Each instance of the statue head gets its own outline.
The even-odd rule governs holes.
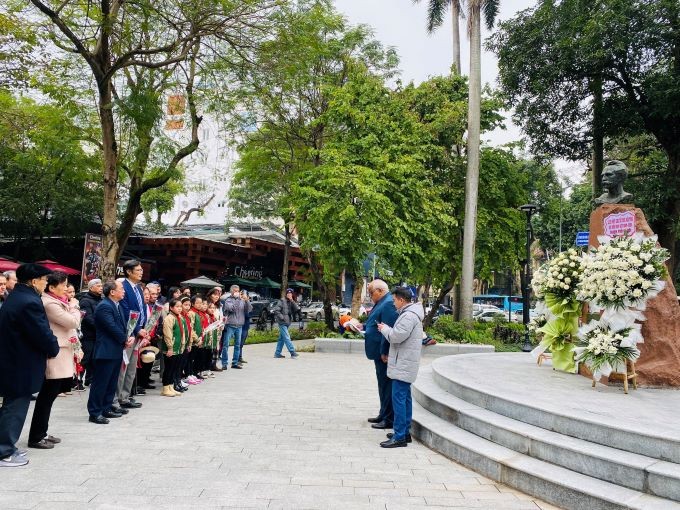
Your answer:
[[[607,189],[610,193],[614,193],[621,186],[622,186],[628,175],[628,170],[625,164],[618,160],[609,160],[603,168],[601,182],[603,188]]]

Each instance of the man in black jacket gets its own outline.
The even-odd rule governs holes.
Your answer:
[[[289,288],[286,292],[285,298],[280,300],[273,309],[274,314],[278,323],[279,329],[279,336],[276,347],[274,357],[277,358],[286,358],[282,353],[284,343],[292,358],[298,357],[290,337],[289,331],[289,327],[293,319],[299,312],[299,308],[294,299],[293,290]]]
[[[84,313],[81,323],[82,338],[81,342],[84,355],[80,364],[85,368],[85,378],[84,382],[85,386],[89,386],[92,380],[93,368],[92,355],[94,347],[96,335],[95,324],[94,320],[96,307],[102,301],[102,295],[103,285],[101,279],[91,279],[88,284],[88,292],[81,297],[79,302],[81,313]]]
[[[32,394],[40,391],[45,375],[47,358],[56,357],[60,349],[56,338],[50,328],[41,297],[47,283],[46,277],[52,271],[38,264],[23,264],[17,268],[16,274],[18,282],[0,310],[0,377],[0,393],[3,397],[3,403],[0,409],[0,467],[17,467],[28,463],[25,450],[18,450],[16,446],[27,415]]]

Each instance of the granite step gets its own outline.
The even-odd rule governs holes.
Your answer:
[[[620,389],[599,386],[596,390],[592,389],[588,380],[582,377],[555,371],[547,367],[538,367],[521,353],[501,353],[492,355],[475,354],[435,359],[432,364],[432,378],[444,391],[464,401],[502,416],[510,418],[550,431],[651,458],[680,464],[680,432],[675,425],[680,419],[680,392],[671,390],[636,390],[625,396]]]
[[[466,431],[426,410],[418,402],[414,402],[412,434],[429,447],[458,462],[498,482],[503,483],[568,510],[680,510],[680,503],[661,498],[585,475],[515,451]]]
[[[421,367],[417,381],[413,385],[413,398],[424,408],[438,417],[466,431],[522,454],[560,466],[576,472],[632,489],[670,499],[680,501],[680,465],[602,445],[548,430],[499,414],[461,399],[445,391],[435,382],[432,366]]]

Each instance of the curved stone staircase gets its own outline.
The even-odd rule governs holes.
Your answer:
[[[490,478],[567,509],[589,510],[604,509],[680,509],[680,407],[677,411],[679,422],[669,423],[640,422],[626,419],[626,413],[636,412],[621,406],[634,405],[644,414],[662,402],[656,395],[640,392],[629,400],[621,399],[616,388],[604,388],[587,394],[590,384],[588,380],[533,365],[525,354],[476,354],[439,358],[429,366],[421,367],[418,379],[413,386],[413,434],[428,446]],[[521,392],[516,380],[524,371],[528,389]],[[680,392],[668,392],[673,402],[680,399]],[[659,421],[672,419],[668,411],[660,414]],[[540,398],[554,391],[551,399]],[[605,409],[607,402],[612,402],[613,409]],[[591,405],[579,406],[579,399]]]

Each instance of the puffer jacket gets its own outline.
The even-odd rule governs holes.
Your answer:
[[[390,345],[388,361],[387,374],[390,379],[411,383],[416,380],[418,372],[421,353],[423,333],[422,321],[424,317],[424,309],[420,303],[411,303],[399,309],[399,315],[393,327],[386,326],[380,331]]]

